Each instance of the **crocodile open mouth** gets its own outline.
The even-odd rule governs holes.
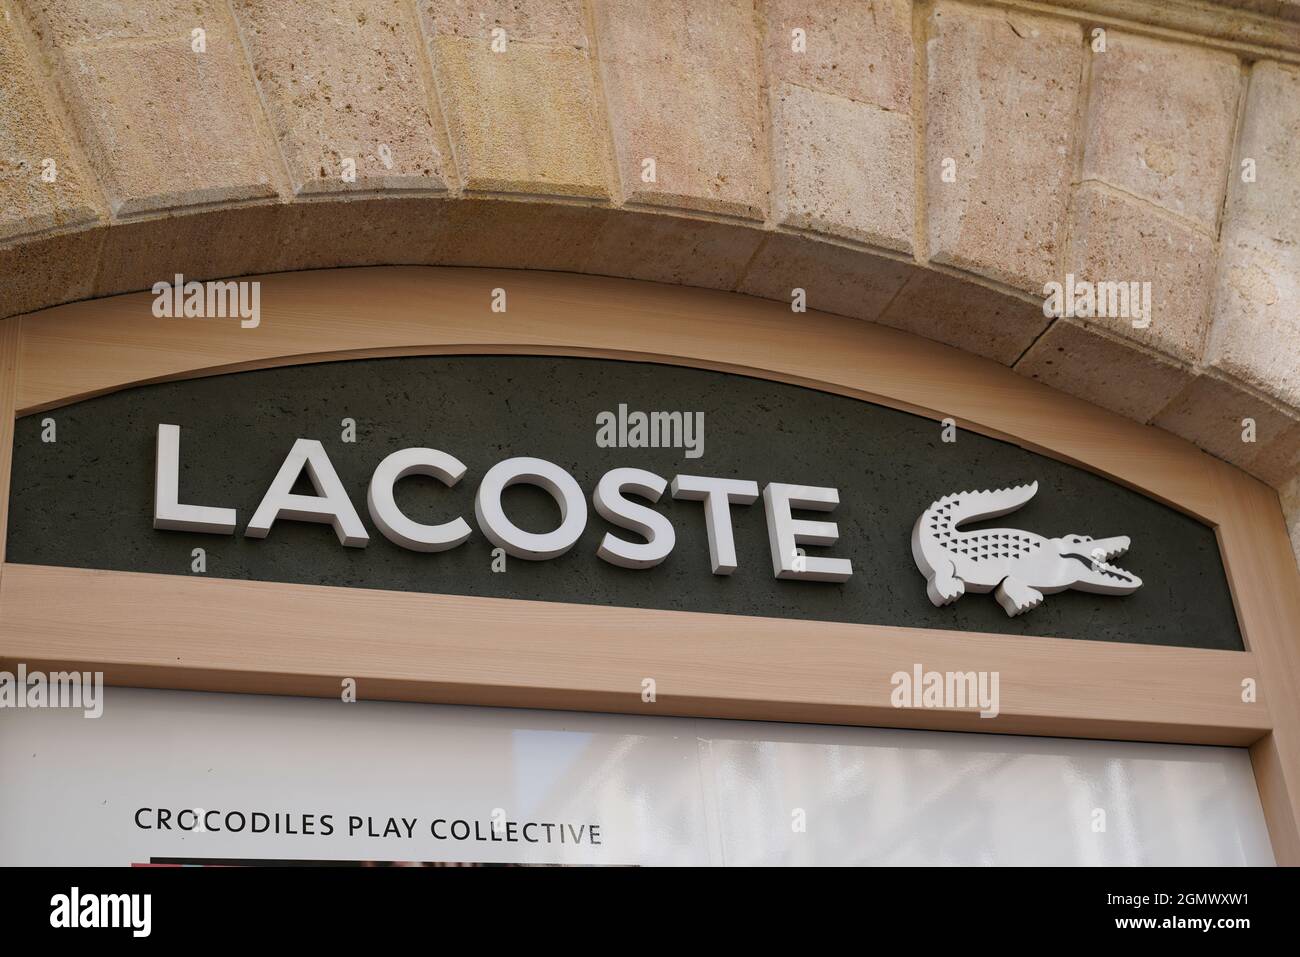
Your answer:
[[[1122,569],[1102,561],[1093,560],[1089,563],[1092,571],[1108,578],[1113,578],[1119,583],[1127,585],[1140,585],[1141,581],[1131,574]]]
[[[1104,564],[1126,553],[1132,541],[1126,535],[1109,538],[1090,540],[1080,545],[1079,550],[1095,563]]]
[[[1142,584],[1140,579],[1123,569],[1108,563],[1113,559],[1126,553],[1132,541],[1126,535],[1110,538],[1080,541],[1066,553],[1084,563],[1094,574],[1102,579],[1114,581],[1118,585],[1137,588]]]

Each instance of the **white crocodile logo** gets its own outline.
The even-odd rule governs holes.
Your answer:
[[[1139,578],[1106,562],[1127,552],[1131,540],[1124,536],[1095,540],[1087,536],[1073,534],[1050,539],[1022,530],[1002,528],[961,531],[960,524],[1000,516],[1024,506],[1039,490],[1036,482],[1007,489],[953,493],[932,503],[917,520],[912,533],[912,553],[917,566],[927,581],[927,593],[934,606],[945,606],[958,600],[967,591],[979,593],[995,592],[996,599],[1009,616],[1017,616],[1040,605],[1046,595],[1069,589],[1112,595],[1130,595],[1143,584]]]

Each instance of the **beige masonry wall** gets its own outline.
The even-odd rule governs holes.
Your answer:
[[[333,266],[402,263],[498,266],[596,273],[723,289],[785,301],[801,287],[810,307],[909,330],[1004,364],[1062,390],[1187,438],[1278,487],[1300,552],[1300,4],[1295,0],[1088,0],[980,2],[868,0],[197,0],[0,0],[0,317],[149,286],[178,272],[192,279]],[[1077,280],[1151,283],[1150,318],[1044,316],[1046,283]]]

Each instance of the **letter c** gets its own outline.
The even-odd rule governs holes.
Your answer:
[[[425,525],[411,520],[400,511],[395,502],[393,488],[397,481],[407,476],[416,474],[434,477],[451,488],[464,476],[467,467],[453,456],[439,450],[427,448],[406,448],[393,453],[386,457],[374,471],[368,492],[367,501],[370,516],[383,535],[395,544],[414,551],[433,552],[448,550],[462,544],[473,532],[462,517],[440,525]]]

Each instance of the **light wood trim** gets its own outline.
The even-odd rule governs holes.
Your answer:
[[[14,434],[21,319],[16,317],[0,322],[0,573],[2,573],[7,539],[7,519]]]
[[[1251,748],[1251,756],[1277,862],[1300,866],[1300,578],[1275,491],[1225,463],[1218,463],[1214,473],[1225,512],[1218,533],[1224,554],[1232,557],[1226,564],[1244,638],[1259,669],[1258,684],[1269,699],[1276,718],[1273,731]]]
[[[136,383],[287,364],[374,355],[437,353],[550,353],[650,360],[736,372],[823,389],[942,419],[951,416],[961,425],[1101,473],[1213,524],[1218,517],[1205,454],[1183,440],[1065,395],[996,363],[887,327],[814,312],[794,315],[786,305],[729,293],[608,278],[519,271],[411,266],[344,269],[260,276],[262,321],[257,329],[243,330],[235,320],[157,319],[152,314],[152,294],[138,293],[60,306],[31,315],[24,324],[17,405],[20,413],[34,412]],[[491,312],[491,290],[507,289],[508,312]]]
[[[113,683],[337,696],[344,677],[356,678],[362,697],[622,712],[1239,745],[1259,740],[1272,727],[1266,707],[1241,703],[1239,675],[1253,673],[1257,663],[1248,653],[597,606],[20,565],[10,565],[0,586],[0,644],[5,658],[103,671]],[[890,704],[890,676],[915,664],[937,671],[999,671],[1001,716],[982,720],[974,711],[899,709]],[[641,699],[643,678],[655,679],[658,699],[651,705]]]

